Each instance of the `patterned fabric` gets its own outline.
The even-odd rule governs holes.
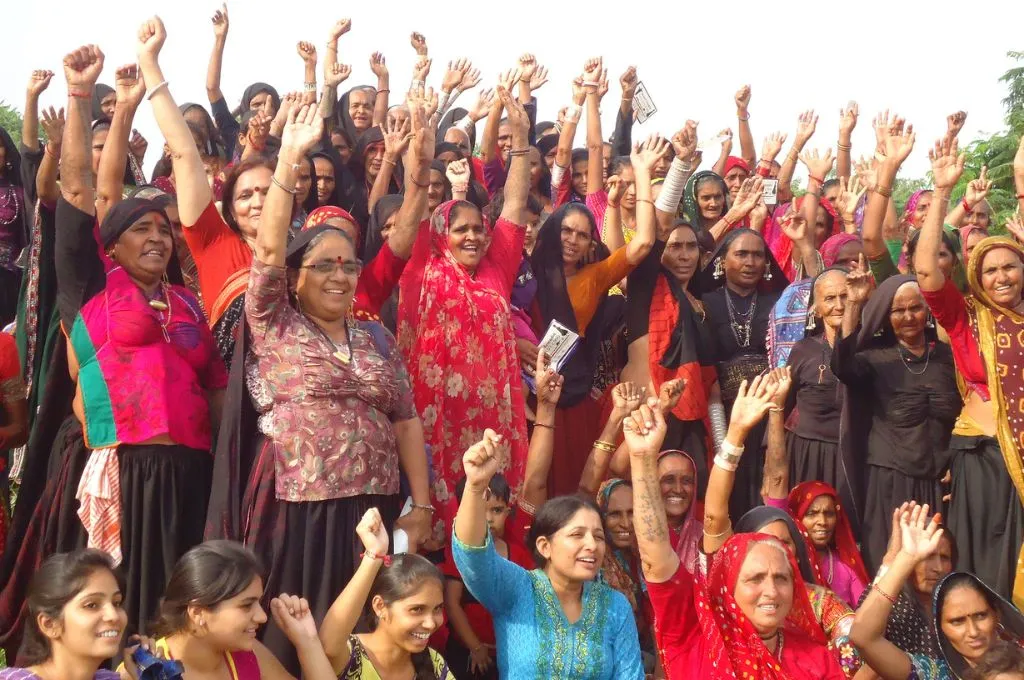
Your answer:
[[[121,494],[119,466],[116,448],[103,448],[92,451],[83,471],[75,497],[80,503],[77,513],[88,535],[88,548],[94,548],[108,553],[116,566],[122,562],[121,536]]]
[[[758,543],[769,543],[778,547],[786,553],[794,580],[794,598],[791,610],[786,619],[784,631],[799,633],[817,643],[825,645],[826,639],[814,615],[800,571],[793,554],[778,540],[765,534],[734,534],[715,555],[706,582],[696,589],[697,611],[703,645],[715,666],[721,670],[723,677],[740,677],[746,667],[759,667],[762,671],[757,677],[763,680],[782,680],[787,677],[775,655],[765,646],[753,625],[741,612],[733,594],[742,565],[751,546]]]
[[[290,501],[317,501],[366,494],[392,495],[399,492],[398,445],[393,424],[415,417],[408,375],[389,332],[374,323],[349,322],[349,348],[339,348],[322,330],[289,304],[287,269],[254,261],[245,301],[253,348],[272,405],[261,414],[260,429],[275,445],[275,494],[278,499]]]
[[[907,680],[956,680],[952,674],[948,665],[943,659],[931,657],[921,654],[909,654],[912,667],[911,672]]]
[[[793,346],[805,337],[807,329],[808,304],[812,289],[812,280],[804,279],[788,286],[783,292],[771,311],[768,328],[767,345],[770,368],[786,367]]]
[[[25,328],[26,346],[26,355],[24,359],[25,372],[24,379],[28,390],[32,386],[38,327],[40,260],[42,245],[42,233],[43,229],[41,213],[42,207],[41,202],[37,200],[34,213],[34,222],[31,232],[27,268],[28,280],[25,289],[25,310],[22,322]]]
[[[0,670],[0,680],[40,680],[39,676],[29,670],[21,668],[5,668]],[[120,680],[120,675],[113,671],[100,669],[93,675],[93,680]]]
[[[972,253],[967,272],[968,284],[973,296],[970,306],[977,330],[978,340],[985,363],[990,396],[997,409],[997,436],[1008,473],[1019,495],[1024,503],[1024,460],[1021,455],[1024,444],[1024,349],[1024,317],[1011,310],[996,305],[981,286],[981,265],[985,255],[995,248],[1008,248],[1024,262],[1024,248],[1010,237],[989,237],[980,242]],[[1013,591],[1013,603],[1019,608],[1024,608],[1024,546],[1018,556]]]
[[[583,609],[578,620],[571,625],[565,617],[561,602],[555,593],[550,580],[542,570],[529,571],[535,595],[536,620],[540,627],[541,649],[546,651],[537,658],[537,678],[550,678],[589,677],[574,668],[579,660],[586,666],[600,668],[604,666],[604,651],[602,643],[604,616],[610,605],[611,589],[605,584],[598,582],[592,587],[588,597],[584,598]]]
[[[850,640],[849,635],[855,616],[854,611],[830,590],[818,585],[807,584],[808,597],[816,618],[828,639],[828,646],[835,656],[847,677],[852,678],[864,663]]]
[[[350,662],[338,677],[343,680],[381,680],[381,677],[373,665],[364,648],[357,636],[353,635],[349,639],[351,650]],[[455,680],[455,676],[451,672],[445,659],[433,649],[428,648],[431,663],[437,680]]]
[[[520,368],[510,316],[509,300],[521,258],[525,229],[500,218],[494,226],[488,250],[472,275],[457,263],[447,244],[448,232],[456,202],[446,202],[435,209],[428,229],[421,228],[401,284],[398,341],[409,368],[416,406],[432,456],[433,501],[436,509],[435,538],[444,539],[457,508],[454,488],[462,473],[462,456],[468,447],[479,440],[487,427],[502,435],[501,467],[514,491],[521,485],[528,445]]]
[[[606,549],[602,567],[602,579],[612,588],[625,596],[634,612],[639,612],[643,588],[643,580],[639,563],[639,555],[634,536],[634,541],[628,552],[613,546],[610,541],[606,545]],[[612,492],[621,485],[628,484],[625,480],[615,478],[604,481],[597,492],[596,502],[603,513],[607,513],[609,500]]]
[[[787,279],[794,282],[801,277],[802,264],[795,263],[793,258],[794,244],[781,227],[782,218],[788,213],[791,203],[784,203],[776,207],[772,212],[764,229],[764,237],[770,249],[781,267]],[[829,200],[823,197],[819,197],[819,207],[825,210],[828,215],[833,231],[838,220],[836,211]],[[794,201],[796,211],[803,209],[804,195]]]
[[[851,568],[862,585],[869,582],[865,566],[852,531],[852,526],[841,503],[840,497],[836,489],[826,483],[818,481],[808,481],[795,486],[789,494],[789,511],[796,521],[801,524],[814,500],[821,496],[830,496],[835,503],[836,524],[833,536],[833,544],[842,563]],[[818,550],[813,550],[811,559],[817,562],[818,571],[824,576],[827,571]],[[831,583],[823,583],[827,585],[831,587]]]
[[[234,297],[213,325],[212,330],[216,346],[226,365],[230,365],[234,352],[235,343],[240,331],[240,323],[244,315],[245,304],[244,293]],[[248,271],[246,269],[243,281],[248,284]]]
[[[841,249],[850,243],[862,241],[859,235],[842,232],[833,235],[824,241],[820,249],[823,262],[826,267],[830,267],[834,265]]]
[[[702,553],[701,544],[703,536],[703,522],[697,515],[697,504],[695,499],[691,504],[681,529],[677,532],[669,525],[672,544],[684,568],[691,574],[697,574]],[[699,469],[693,457],[685,451],[674,449],[670,449],[661,452],[658,457],[658,461],[669,455],[679,455],[688,459],[694,470]]]
[[[261,677],[258,660],[255,653],[251,651],[226,652],[224,656],[227,663],[231,680],[260,680]],[[174,660],[165,637],[155,640],[156,652],[164,658]],[[119,672],[124,670],[123,662],[118,668]],[[116,674],[114,678],[120,678]]]
[[[122,443],[141,443],[166,434],[175,442],[198,450],[208,450],[212,444],[207,390],[224,389],[227,383],[227,372],[214,347],[212,336],[195,299],[184,287],[164,285],[163,291],[167,310],[157,310],[149,306],[145,295],[122,268],[116,267],[108,272],[105,290],[87,302],[76,317],[69,336],[70,345],[79,369],[78,381],[82,396],[85,441],[90,448],[110,447]]]

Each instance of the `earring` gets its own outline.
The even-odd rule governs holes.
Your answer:
[[[724,269],[722,259],[723,258],[719,257],[714,260],[713,278],[717,280],[721,278],[724,274]]]
[[[817,324],[817,318],[813,311],[809,310],[805,327],[807,331],[814,330]]]
[[[767,281],[771,281],[772,279],[772,273],[770,267],[766,266],[763,276],[763,280]]]
[[[933,317],[929,311],[926,322],[926,327],[929,329],[934,329],[935,327],[935,322]]]

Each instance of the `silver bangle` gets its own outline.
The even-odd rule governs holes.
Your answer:
[[[721,444],[725,439],[727,428],[725,410],[723,404],[719,401],[710,403],[708,410],[711,427],[712,441],[716,452],[721,450]]]
[[[739,464],[730,462],[721,455],[716,455],[714,459],[714,465],[728,472],[736,473]]]
[[[738,464],[744,452],[744,447],[734,445],[726,439],[721,442],[721,443],[718,455],[731,463]]]
[[[152,99],[152,98],[159,90],[168,86],[168,81],[164,80],[150,89],[146,96],[147,101]]]

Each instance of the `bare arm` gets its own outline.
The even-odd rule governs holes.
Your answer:
[[[501,217],[516,225],[524,225],[526,221],[526,205],[529,192],[529,163],[527,152],[529,145],[528,139],[530,124],[529,116],[521,103],[515,100],[507,89],[499,87],[498,94],[508,116],[508,122],[512,132],[512,151],[504,191],[504,201]]]
[[[109,210],[121,200],[123,189],[124,176],[129,150],[128,142],[135,113],[145,91],[145,85],[135,64],[118,68],[115,74],[115,86],[117,99],[111,126],[100,159],[97,175],[97,198],[96,203],[97,219],[101,223]]]
[[[32,151],[39,151],[39,128],[38,105],[40,96],[48,87],[53,75],[53,71],[41,70],[34,70],[31,76],[26,91],[26,100],[23,114],[22,131],[22,145]]]
[[[381,126],[386,119],[389,106],[389,97],[390,91],[389,82],[389,71],[383,54],[376,52],[370,57],[371,69],[377,77],[377,87],[374,106],[373,121],[373,126]]]
[[[104,57],[102,53],[96,46],[86,46],[69,54],[63,59],[69,94],[67,117],[61,149],[61,193],[66,201],[82,212],[94,215],[96,210],[91,161],[91,96],[97,78],[102,70]]]
[[[767,444],[761,492],[763,499],[785,499],[790,489],[789,480],[789,458],[786,440],[784,407],[792,385],[791,373],[789,366],[772,370],[770,378],[775,381],[776,387],[768,417]]]
[[[454,523],[454,534],[457,539],[468,546],[479,547],[485,545],[488,533],[484,495],[488,488],[491,479],[498,469],[498,451],[502,438],[492,430],[486,429],[482,440],[471,447],[464,455],[463,462],[467,481]]]
[[[879,148],[885,159],[878,165],[876,177],[866,206],[862,230],[865,254],[871,259],[877,259],[887,253],[882,226],[889,208],[892,186],[900,167],[913,149],[915,137],[911,126],[907,126],[905,131],[903,121],[897,121],[880,131]]]
[[[304,41],[300,41],[297,46],[297,50],[304,65],[303,97],[302,102],[306,104],[312,104],[316,102],[317,64],[318,57],[315,46],[311,43]]]
[[[559,136],[559,140],[556,150],[555,165],[570,172],[571,156],[575,135],[582,110],[581,108],[585,100],[586,94],[582,84],[582,78],[577,77],[573,83],[573,105],[567,111]]]
[[[180,220],[183,225],[194,225],[213,199],[212,193],[201,158],[190,131],[169,90],[169,85],[160,85],[166,81],[157,58],[166,38],[166,32],[162,23],[157,17],[144,23],[139,33],[137,49],[144,81],[151,84],[149,98],[157,124],[168,146],[176,181],[177,201]]]
[[[749,85],[745,85],[735,94],[735,102],[737,106],[738,131],[740,144],[741,158],[747,163],[750,168],[754,168],[756,164],[756,155],[755,146],[749,122],[749,104],[751,96],[751,89]]]
[[[377,202],[388,193],[394,171],[409,143],[410,123],[408,120],[401,123],[390,121],[385,121],[384,136],[385,154],[370,192],[368,200],[368,209],[372,211]]]
[[[634,499],[634,527],[645,578],[650,582],[661,583],[668,581],[679,569],[679,558],[670,541],[667,520],[657,474],[657,460],[666,432],[666,426],[664,417],[652,398],[624,422],[624,434],[630,454],[630,462]]]
[[[669,141],[659,137],[652,137],[641,147],[637,147],[631,156],[631,160],[635,176],[636,206],[636,231],[633,238],[626,246],[626,256],[629,263],[636,266],[649,254],[657,237],[657,222],[652,194],[651,179],[654,165],[667,154],[671,146]]]
[[[799,116],[797,130],[794,136],[793,144],[786,158],[781,165],[778,179],[779,183],[779,201],[783,202],[790,199],[792,195],[790,189],[800,153],[815,131],[818,118],[812,109],[804,112]]]
[[[57,182],[59,165],[65,121],[65,112],[63,108],[56,112],[51,106],[48,110],[43,110],[43,125],[47,134],[48,140],[44,148],[44,155],[36,175],[36,192],[39,199],[53,204],[61,195]]]
[[[611,459],[615,451],[615,444],[623,422],[641,403],[644,393],[640,387],[632,383],[624,382],[615,386],[612,392],[613,408],[601,432],[598,442],[612,446],[611,451],[604,446],[594,445],[588,457],[579,484],[580,492],[592,497],[596,494],[600,485],[606,477]]]
[[[207,96],[211,104],[224,98],[221,88],[221,78],[223,59],[229,25],[228,10],[225,2],[212,18],[215,39],[208,66],[206,84]],[[152,81],[154,85],[163,81]]]
[[[427,190],[430,164],[434,154],[436,130],[431,121],[427,120],[426,113],[422,106],[410,102],[410,117],[413,137],[405,162],[406,178],[402,204],[396,216],[395,224],[388,238],[388,246],[396,256],[402,259],[409,259],[427,206]]]
[[[500,97],[496,97],[492,104],[486,120],[480,143],[480,155],[481,161],[485,164],[492,162],[495,158],[498,152],[497,144],[498,132],[499,127],[504,105]]]
[[[851,106],[844,108],[841,112],[840,127],[837,148],[837,176],[841,179],[849,180],[852,173],[852,133],[857,123],[859,112],[859,108],[854,101]]]
[[[712,171],[720,176],[724,176],[726,164],[732,150],[732,136],[733,134],[731,129],[725,129],[718,134],[720,138],[724,137],[721,147],[719,157],[712,167]]]
[[[602,189],[604,182],[604,167],[603,163],[604,145],[601,128],[600,111],[600,103],[602,98],[601,87],[601,62],[599,59],[588,62],[584,75],[586,94],[586,99],[585,103],[587,120],[586,131],[586,140],[588,155],[587,178],[587,193],[596,193]]]
[[[916,276],[922,290],[927,291],[938,291],[944,286],[945,278],[938,265],[944,218],[947,210],[952,188],[962,175],[965,158],[964,154],[959,154],[956,139],[948,137],[937,142],[929,154],[935,186],[931,203],[922,228],[915,253],[914,262]]]

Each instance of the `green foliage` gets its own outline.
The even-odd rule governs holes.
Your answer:
[[[11,137],[16,141],[21,139],[21,134],[22,118],[19,111],[2,100],[0,100],[0,127],[6,130]]]

